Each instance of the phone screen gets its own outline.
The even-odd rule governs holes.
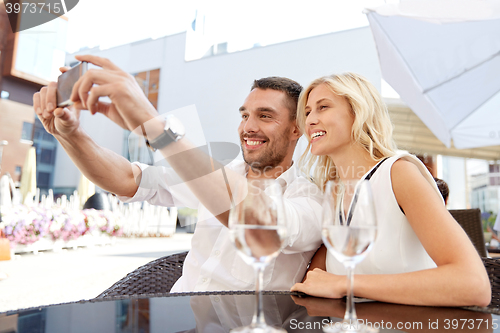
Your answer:
[[[62,107],[71,105],[72,103],[70,99],[72,89],[77,80],[87,71],[87,62],[82,62],[59,76],[57,84],[57,103],[58,107]]]

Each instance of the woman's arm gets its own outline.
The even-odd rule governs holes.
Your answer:
[[[326,246],[322,244],[313,256],[310,263],[305,275],[302,281],[303,283],[306,279],[307,275],[308,272],[313,270],[317,268],[321,270],[326,271],[326,259],[327,251]]]
[[[472,305],[487,306],[491,299],[491,288],[487,274],[480,258],[468,237],[463,230],[448,212],[436,192],[413,163],[398,159],[393,165],[391,173],[393,188],[398,203],[403,209],[410,224],[429,255],[439,267],[425,270],[398,274],[370,275],[355,275],[354,295],[386,302],[421,305],[450,306],[461,306]],[[295,285],[291,290],[299,290],[312,295],[335,298],[344,296],[346,292],[345,276],[338,276],[315,269],[307,273],[305,283]]]

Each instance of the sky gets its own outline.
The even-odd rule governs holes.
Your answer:
[[[258,43],[262,46],[284,41],[355,28],[368,25],[368,21],[362,12],[365,7],[376,7],[387,3],[398,2],[394,0],[300,0],[258,0],[248,1],[208,0],[204,1],[142,0],[141,2],[129,0],[80,0],[77,6],[67,14],[69,19],[67,49],[71,53],[85,47],[93,47],[98,46],[103,49],[149,38],[156,38],[186,31],[191,27],[196,15],[201,18],[205,14],[206,19],[204,23],[206,31],[213,37],[230,40],[244,48]]]

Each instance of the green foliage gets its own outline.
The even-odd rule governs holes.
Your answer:
[[[496,220],[497,215],[496,215],[492,212],[490,212],[490,214],[488,218],[482,218],[482,221],[483,231],[486,232],[488,231],[488,226],[492,231]]]

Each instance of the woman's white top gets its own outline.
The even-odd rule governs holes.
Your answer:
[[[403,159],[413,163],[417,166],[425,178],[435,189],[442,199],[441,195],[432,176],[423,163],[414,156],[407,154],[399,154],[385,160],[375,172],[369,181],[371,186],[374,199],[378,226],[377,237],[372,249],[362,261],[356,265],[355,274],[394,274],[422,270],[437,267],[434,262],[427,253],[399,206],[392,188],[391,171],[393,163],[399,159]],[[338,261],[328,252],[326,262],[327,272],[345,276],[346,272],[343,264]],[[362,177],[365,178],[368,173]]]

